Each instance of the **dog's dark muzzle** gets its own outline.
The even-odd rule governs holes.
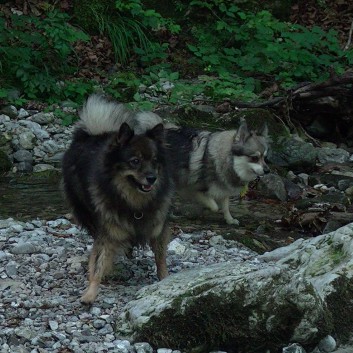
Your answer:
[[[149,192],[153,189],[153,185],[154,185],[157,179],[157,178],[154,174],[150,174],[145,177],[145,178],[147,182],[146,184],[141,184],[141,188],[140,186],[141,191],[145,192]]]

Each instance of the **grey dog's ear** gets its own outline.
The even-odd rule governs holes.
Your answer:
[[[259,130],[258,134],[259,136],[263,136],[264,138],[268,138],[268,127],[267,123],[264,123],[264,124],[260,130]]]
[[[241,142],[245,142],[246,140],[249,136],[250,135],[247,124],[245,120],[243,120],[235,136],[235,140]]]

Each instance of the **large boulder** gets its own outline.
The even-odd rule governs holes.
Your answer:
[[[313,169],[315,167],[317,158],[318,151],[311,143],[304,141],[298,137],[293,136],[291,137],[282,139],[272,144],[271,149],[269,152],[268,157],[269,162],[275,165],[291,169],[300,172]]]
[[[334,333],[341,339],[346,338],[351,331],[353,323],[353,305],[351,301],[353,294],[353,260],[353,223],[334,232],[306,240],[301,239],[284,248],[280,248],[243,263],[229,262],[185,271],[171,276],[160,282],[144,288],[138,292],[135,300],[127,304],[117,321],[116,328],[119,335],[137,340],[146,340],[159,347],[163,346],[191,351],[203,351],[238,347],[243,352],[256,352],[260,347],[263,352],[266,348],[275,350],[286,345],[290,342],[296,342],[306,347],[313,347],[327,334]]]

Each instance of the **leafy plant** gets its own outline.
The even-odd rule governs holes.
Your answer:
[[[237,72],[239,76],[245,79],[250,76],[257,77],[258,83],[253,85],[254,89],[262,89],[259,79],[276,80],[284,87],[290,87],[294,82],[312,80],[321,80],[327,77],[329,69],[333,69],[338,73],[342,72],[349,62],[351,55],[343,52],[339,44],[337,33],[332,30],[326,32],[317,26],[310,29],[301,26],[283,22],[276,19],[267,11],[262,11],[255,13],[243,11],[232,2],[228,1],[214,0],[207,2],[194,0],[190,4],[192,8],[208,12],[209,18],[206,25],[201,24],[193,29],[194,43],[189,43],[188,48],[196,56],[206,72],[215,73],[219,75],[228,75],[233,72]]]
[[[61,88],[57,83],[59,78],[63,75],[72,72],[74,68],[68,63],[69,56],[72,52],[72,43],[78,40],[87,40],[88,38],[83,32],[78,30],[67,24],[69,18],[66,14],[55,11],[47,14],[45,18],[41,19],[31,16],[13,14],[9,21],[0,16],[0,41],[2,44],[0,48],[0,55],[1,59],[0,74],[1,80],[4,80],[8,86],[15,86],[25,93],[26,97],[31,99],[47,97],[60,94]]]
[[[138,47],[144,50],[149,47],[150,43],[145,33],[145,30],[142,24],[130,18],[120,15],[117,11],[112,18],[111,14],[97,12],[92,9],[94,17],[97,23],[100,33],[105,34],[108,36],[112,43],[116,59],[120,64],[126,64],[131,54],[131,49]]]

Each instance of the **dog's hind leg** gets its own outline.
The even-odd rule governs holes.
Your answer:
[[[153,253],[154,251],[156,265],[157,269],[157,276],[159,280],[161,280],[166,277],[168,276],[168,271],[166,262],[167,248],[170,239],[169,234],[169,230],[167,226],[165,225],[161,233],[157,238],[151,238],[150,243]]]
[[[93,303],[97,296],[99,286],[101,281],[103,277],[106,273],[111,268],[115,251],[112,248],[111,244],[106,244],[98,240],[95,240],[93,246],[92,251],[90,255],[89,262],[89,285],[80,300],[84,303],[89,304]]]
[[[239,221],[237,219],[233,218],[230,212],[229,207],[229,197],[226,197],[221,200],[222,213],[223,211],[224,219],[226,220],[227,224],[239,225]]]
[[[212,198],[201,192],[198,192],[196,195],[196,199],[202,204],[214,212],[218,212],[219,208],[215,200]]]

